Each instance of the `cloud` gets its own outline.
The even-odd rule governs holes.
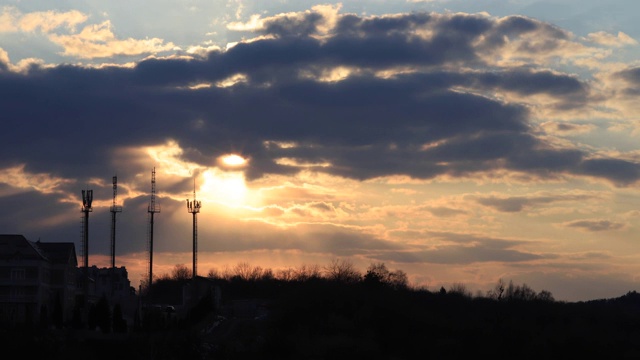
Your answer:
[[[609,220],[576,220],[572,221],[561,224],[566,227],[576,228],[582,230],[590,232],[595,232],[606,231],[619,230],[625,227],[625,224],[616,222],[613,222]]]
[[[3,153],[12,155],[3,160],[27,162],[34,167],[60,163],[59,171],[72,171],[76,164],[62,165],[66,158],[79,158],[87,163],[108,155],[108,150],[141,142],[157,143],[170,137],[178,146],[198,148],[199,158],[239,151],[253,159],[247,173],[249,181],[270,174],[293,174],[310,168],[298,164],[324,164],[312,170],[359,180],[398,175],[428,180],[441,176],[462,178],[502,170],[547,178],[568,175],[607,180],[618,186],[629,186],[640,178],[640,166],[632,161],[599,156],[569,147],[561,148],[536,135],[529,123],[530,112],[522,103],[507,103],[485,95],[486,91],[520,93],[521,97],[542,93],[572,107],[587,103],[589,84],[572,76],[548,71],[505,68],[498,71],[480,61],[479,52],[500,51],[504,42],[487,39],[501,32],[513,37],[534,32],[539,41],[566,41],[566,33],[528,19],[498,20],[481,15],[416,13],[383,17],[362,18],[345,14],[337,20],[333,36],[320,40],[299,34],[299,30],[280,27],[278,37],[240,44],[226,51],[211,51],[206,58],[155,58],[142,61],[133,67],[108,67],[96,68],[62,65],[51,68],[34,68],[24,76],[5,72],[0,78],[0,87],[13,90],[0,100],[11,132],[4,132]],[[67,39],[69,51],[82,48],[86,56],[102,56],[159,50],[159,43],[152,41],[138,49],[139,42],[114,42],[108,22]],[[307,75],[336,66],[358,67],[361,71],[336,82],[315,81]],[[37,149],[15,152],[9,139],[27,138],[43,146],[54,146],[57,150],[44,155]],[[225,87],[193,87],[203,83],[214,83],[241,74],[244,81]],[[375,72],[409,67],[411,72],[379,77]],[[63,143],[91,147],[94,152],[80,154]],[[300,144],[294,147],[266,147],[273,142]],[[201,126],[197,130],[184,126],[182,121],[197,121]],[[31,124],[47,119],[40,127],[45,131],[33,132]],[[303,21],[314,28],[319,12]],[[453,69],[462,64],[475,71]],[[297,37],[281,36],[291,30]],[[184,156],[188,158],[197,152],[188,151]],[[89,134],[101,134],[98,141]],[[284,164],[281,159],[296,159]],[[272,25],[283,19],[273,18]]]
[[[540,125],[545,131],[551,134],[571,135],[576,134],[582,134],[591,132],[595,130],[596,126],[593,124],[579,124],[559,122],[553,122],[549,121],[541,124]]]
[[[445,206],[439,206],[435,207],[425,207],[424,209],[429,212],[435,216],[440,217],[455,217],[455,216],[468,214],[468,211],[449,207]]]
[[[89,17],[77,10],[73,10],[65,12],[53,11],[35,12],[24,14],[20,12],[17,8],[9,6],[4,6],[0,13],[0,33],[5,32],[16,32],[20,31],[29,32],[33,32],[38,31],[44,33],[50,33],[60,28],[66,28],[67,30],[74,31],[76,26],[87,21]]]
[[[227,29],[235,31],[263,33],[278,37],[285,36],[312,36],[316,37],[330,34],[334,29],[339,18],[338,13],[342,7],[341,3],[332,5],[315,5],[309,10],[302,12],[295,12],[283,13],[268,17],[263,18],[258,14],[251,15],[247,22],[231,22],[227,24]]]
[[[506,262],[524,262],[553,257],[518,250],[514,248],[527,243],[523,241],[502,239],[470,234],[447,232],[421,232],[414,234],[425,238],[425,247],[407,249],[403,251],[388,251],[374,256],[381,261],[390,261],[404,263],[464,264],[470,264],[480,262],[491,262],[495,261]]]
[[[23,13],[13,7],[4,7],[0,15],[0,32],[37,32],[43,34],[52,42],[64,48],[62,55],[84,59],[107,58],[115,56],[128,56],[144,54],[155,54],[174,49],[175,45],[171,42],[166,43],[160,38],[143,39],[117,39],[111,28],[111,23],[108,19],[99,24],[86,25],[79,32],[75,29],[89,20],[89,16],[76,10],[65,12],[52,11]]]
[[[116,38],[111,29],[110,21],[108,20],[100,24],[85,26],[80,33],[67,35],[59,35],[53,34],[49,35],[50,40],[64,48],[63,55],[88,59],[97,58],[106,58],[121,55],[128,56],[142,54],[153,54],[173,49],[175,45],[171,43],[166,43],[161,39],[155,38],[139,40],[130,38],[125,40],[120,40]]]
[[[541,194],[537,195],[517,196],[497,196],[493,195],[489,196],[468,196],[468,198],[484,206],[489,207],[501,212],[519,212],[531,207],[549,204],[557,202],[565,202],[584,201],[596,198],[596,195],[586,194],[573,194],[569,195],[563,194]]]
[[[631,66],[627,68],[616,72],[612,76],[613,79],[618,80],[622,80],[621,89],[617,90],[627,95],[636,97],[640,92],[640,67]]]
[[[636,45],[638,42],[634,39],[628,35],[623,32],[618,32],[617,35],[612,34],[605,32],[601,31],[599,32],[591,33],[586,36],[588,40],[598,44],[603,45],[615,47],[619,47],[632,45]]]

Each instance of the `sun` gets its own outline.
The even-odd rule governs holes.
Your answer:
[[[205,199],[209,201],[221,203],[230,207],[238,207],[244,205],[246,200],[248,191],[243,173],[239,171],[222,171],[218,169],[208,169],[203,174],[203,183],[200,189]]]
[[[236,154],[228,154],[230,155],[225,155],[220,157],[219,160],[223,165],[230,167],[239,167],[244,166],[247,162],[247,160],[241,156]]]

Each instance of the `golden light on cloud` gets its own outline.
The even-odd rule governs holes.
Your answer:
[[[231,30],[240,31],[252,31],[259,30],[264,28],[264,21],[259,14],[254,14],[250,16],[250,20],[244,23],[240,22],[232,22],[227,25],[227,29]]]
[[[197,84],[191,85],[187,87],[188,89],[192,90],[207,89],[211,87],[211,84],[209,83],[199,83]]]
[[[272,148],[277,148],[284,149],[295,148],[299,146],[298,143],[291,141],[291,142],[271,141],[264,141],[263,144],[267,149]]]
[[[338,82],[346,79],[353,74],[360,72],[358,68],[351,67],[345,66],[339,66],[316,71],[304,70],[300,71],[299,76],[303,78],[316,80],[320,82]]]
[[[86,25],[79,33],[67,34],[49,34],[48,37],[50,41],[64,48],[63,55],[79,57],[85,59],[102,58],[119,55],[136,55],[148,53],[153,54],[164,51],[175,49],[174,43],[164,43],[164,39],[156,38],[136,39],[130,38],[123,40],[117,39],[112,29],[110,19],[98,24]]]
[[[244,175],[242,172],[226,172],[215,169],[208,169],[202,175],[204,180],[199,192],[206,201],[217,202],[232,207],[238,207],[244,205],[247,197],[248,190],[246,186]]]
[[[247,82],[247,76],[244,74],[235,74],[215,83],[216,86],[221,88],[230,87],[243,82]]]
[[[315,163],[305,162],[301,162],[296,159],[283,157],[281,158],[275,159],[275,162],[280,165],[299,167],[330,167],[332,164],[328,162],[321,162]]]
[[[167,174],[177,175],[184,177],[190,177],[200,166],[194,163],[185,162],[181,158],[184,152],[178,143],[172,140],[171,140],[161,145],[147,147],[144,149],[148,156],[161,166]]]
[[[61,178],[45,173],[32,173],[25,171],[25,164],[3,169],[0,169],[0,184],[3,183],[9,185],[15,189],[28,190],[32,189],[47,194],[55,193],[60,191],[60,187],[64,185],[74,183],[74,180]]]

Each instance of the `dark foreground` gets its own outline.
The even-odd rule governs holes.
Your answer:
[[[466,296],[457,293],[431,292],[423,290],[397,289],[374,284],[343,284],[328,282],[294,284],[264,284],[246,283],[224,286],[225,306],[217,309],[205,305],[193,310],[186,319],[155,329],[130,329],[125,333],[107,333],[77,329],[42,330],[34,329],[1,329],[3,356],[39,359],[270,359],[455,359],[486,357],[502,359],[578,358],[582,357],[611,359],[640,358],[640,294],[631,292],[618,298],[574,303],[559,302],[551,300],[508,300]],[[252,299],[248,304],[259,304],[261,308],[243,312],[233,309],[232,303],[240,299]]]

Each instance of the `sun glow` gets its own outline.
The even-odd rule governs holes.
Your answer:
[[[231,155],[227,155],[220,157],[220,159],[221,163],[227,166],[236,167],[242,166],[246,164],[247,162],[248,161],[244,158],[236,154],[229,154]]]
[[[238,171],[226,172],[215,169],[210,169],[203,173],[204,181],[200,189],[205,199],[209,201],[216,202],[232,207],[236,207],[244,205],[247,195],[248,190],[245,183],[244,173]]]

